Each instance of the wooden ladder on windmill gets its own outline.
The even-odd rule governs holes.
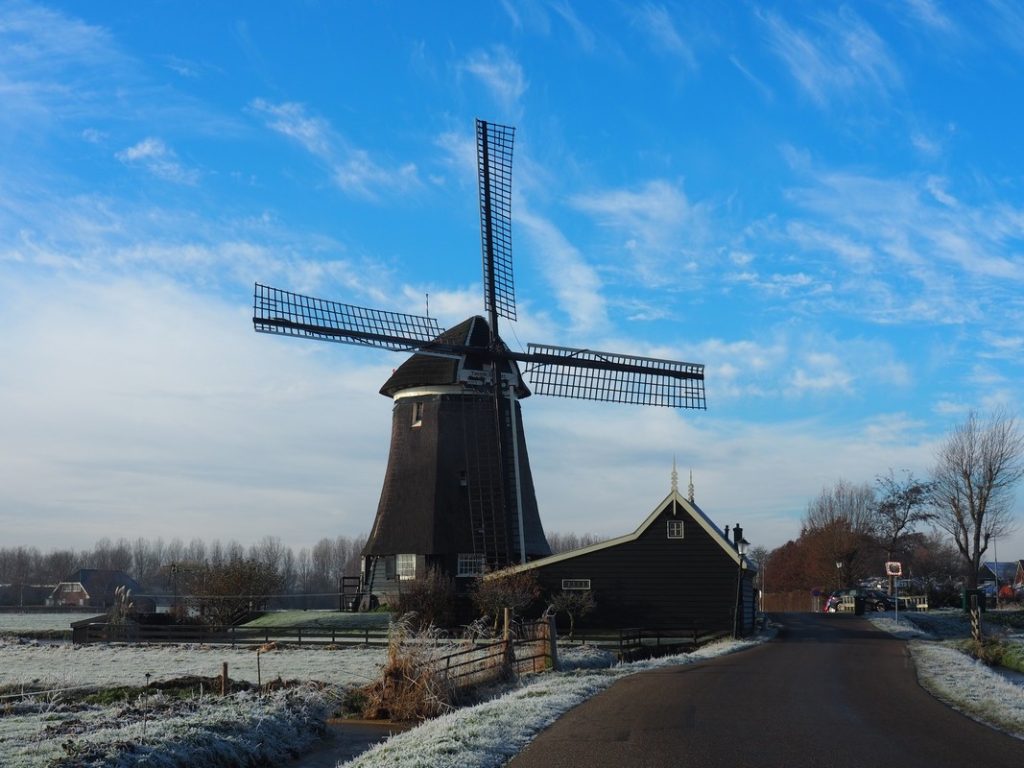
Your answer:
[[[502,473],[502,462],[498,442],[493,439],[480,439],[492,434],[495,427],[493,423],[494,414],[485,397],[465,405],[468,413],[464,423],[470,434],[466,435],[467,498],[473,534],[474,554],[482,554],[488,568],[509,563],[509,541],[505,510],[506,503]]]

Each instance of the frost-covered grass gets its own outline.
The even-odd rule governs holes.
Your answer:
[[[898,624],[892,612],[868,617],[877,627],[894,635],[911,641],[908,645],[917,670],[918,680],[925,689],[944,702],[972,718],[1024,739],[1024,685],[1011,681],[964,652],[958,639],[969,633],[969,626],[960,611],[944,611],[929,614],[921,613],[900,616]]]
[[[190,675],[218,676],[223,662],[229,663],[229,678],[257,682],[257,655],[255,647],[232,648],[225,646],[147,644],[101,644],[79,645],[0,641],[0,689],[21,686],[40,688],[94,688],[124,685],[143,686],[147,672],[153,682]],[[376,677],[387,652],[383,648],[359,647],[335,649],[288,646],[260,653],[261,681],[265,683],[279,677],[285,680],[316,681],[336,685],[363,684]]]
[[[61,612],[45,613],[12,613],[2,612],[0,616],[0,637],[7,635],[38,635],[44,633],[56,635],[66,634],[70,638],[70,628],[72,622],[89,618],[94,614]]]
[[[756,639],[718,642],[695,652],[608,667],[612,656],[602,651],[572,649],[563,654],[564,666],[574,668],[559,672],[524,677],[520,686],[495,699],[442,716],[384,742],[344,765],[353,768],[496,768],[516,754],[540,732],[564,713],[625,676],[656,667],[691,663],[746,648],[764,640],[767,636]]]
[[[32,768],[45,765],[51,768],[78,768],[146,765],[168,768],[278,764],[310,748],[322,735],[327,707],[325,696],[313,687],[295,690],[277,691],[260,698],[249,692],[222,697],[202,696],[190,700],[172,699],[157,693],[126,702],[121,706],[68,706],[51,702],[28,714],[12,714],[0,718],[0,764],[14,768]]]
[[[936,697],[973,718],[1024,738],[1024,685],[1013,683],[959,650],[945,643],[914,641],[909,644],[921,684]]]
[[[246,627],[270,628],[277,627],[304,627],[328,629],[361,631],[365,629],[387,631],[391,617],[387,612],[373,613],[345,613],[337,611],[304,610],[290,610],[270,612],[244,625]]]
[[[257,649],[191,645],[74,645],[0,640],[0,750],[0,766],[112,766],[141,764],[161,766],[272,764],[309,748],[320,735],[327,712],[325,695],[313,687],[279,691],[262,700],[243,692],[222,699],[200,694],[190,699],[171,699],[156,691],[147,697],[99,706],[66,703],[80,698],[74,692],[124,686],[145,687],[147,672],[152,683],[190,676],[216,677],[226,660],[231,680],[257,681]],[[365,684],[377,676],[386,651],[380,648],[351,648],[339,649],[286,647],[260,653],[261,678],[264,684],[275,679],[324,682],[336,688]],[[43,695],[22,698],[11,695],[22,690],[49,692]],[[148,722],[143,729],[143,711]]]

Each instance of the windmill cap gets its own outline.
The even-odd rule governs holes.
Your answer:
[[[380,390],[380,394],[393,398],[399,392],[413,388],[467,384],[467,376],[475,372],[489,372],[488,352],[490,340],[490,327],[482,316],[473,316],[442,333],[434,340],[438,343],[468,348],[456,358],[420,353],[415,353],[396,369]],[[499,366],[503,373],[515,375],[517,397],[521,399],[530,395],[516,362],[511,360],[501,360]],[[506,349],[505,344],[498,338],[498,349]]]

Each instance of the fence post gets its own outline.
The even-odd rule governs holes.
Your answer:
[[[511,671],[514,659],[512,643],[511,628],[511,617],[512,613],[511,609],[506,607],[504,610],[504,626],[503,630],[504,652],[504,665],[507,671]]]
[[[221,697],[226,696],[228,691],[228,662],[224,661],[226,662],[222,662],[221,689]]]
[[[557,646],[557,635],[556,620],[554,615],[548,615],[546,622],[546,629],[548,645],[548,651],[551,662],[551,667],[553,671],[558,671],[559,668]]]

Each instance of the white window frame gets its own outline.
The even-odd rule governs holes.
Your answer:
[[[683,539],[685,534],[684,520],[679,519],[669,519],[667,522],[667,528],[666,530],[668,539]]]
[[[414,401],[412,405],[412,421],[411,426],[414,428],[422,425],[424,408],[424,401]]]
[[[414,554],[398,554],[396,557],[395,571],[396,577],[399,581],[408,580],[414,580],[416,577],[416,566],[417,556]]]
[[[456,576],[463,578],[477,577],[484,574],[486,565],[484,555],[480,553],[459,553],[458,555]]]
[[[591,579],[562,579],[561,584],[562,591],[573,590],[587,591],[591,589]]]

